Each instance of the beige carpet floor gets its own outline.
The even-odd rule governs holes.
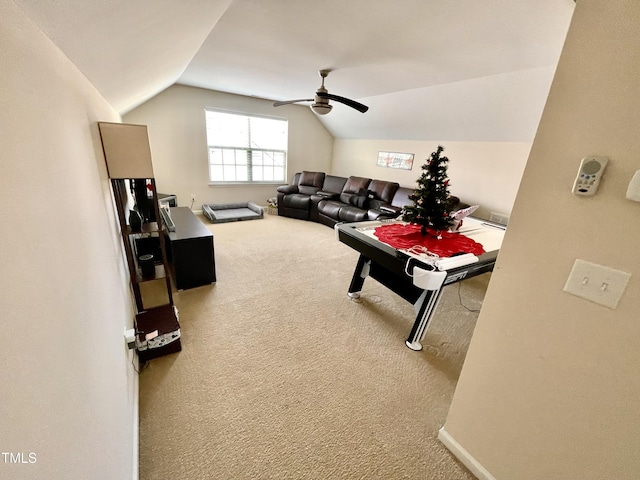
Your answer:
[[[460,300],[471,309],[479,309],[491,274],[485,274],[445,288],[441,303],[426,335],[421,353],[409,350],[404,344],[414,318],[414,307],[370,278],[366,280],[361,299],[353,302],[346,293],[359,253],[337,241],[333,229],[315,223],[267,215],[261,220],[213,225],[202,219],[214,234],[217,284],[174,293],[180,315],[183,352],[150,361],[140,374],[140,478],[144,480],[246,479],[474,479],[437,439],[438,431],[444,423],[477,317],[460,304]]]

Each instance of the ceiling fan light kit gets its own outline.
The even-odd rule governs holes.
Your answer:
[[[327,115],[332,109],[332,105],[329,104],[329,100],[333,100],[346,105],[357,110],[362,113],[365,113],[368,109],[368,107],[360,103],[350,99],[328,93],[328,92],[324,85],[324,80],[330,72],[330,70],[320,70],[319,73],[322,79],[322,83],[316,92],[315,99],[306,99],[274,102],[272,106],[276,107],[288,104],[303,102],[315,102],[310,107],[313,112],[319,115]]]
[[[319,115],[325,115],[329,113],[332,109],[332,106],[328,104],[323,104],[315,103],[310,106],[313,112]]]

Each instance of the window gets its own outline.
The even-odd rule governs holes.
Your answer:
[[[286,119],[246,115],[213,110],[205,110],[208,148],[209,178],[210,182],[239,183],[259,182],[274,183],[286,182],[286,167],[288,136],[288,123]]]

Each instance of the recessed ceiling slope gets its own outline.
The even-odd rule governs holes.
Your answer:
[[[489,0],[481,2],[466,0],[452,2],[445,0],[377,0],[374,8],[370,0],[323,0],[321,7],[316,1],[256,0],[234,0],[177,82],[182,84],[279,101],[307,97],[318,85],[313,73],[320,69],[331,69],[331,90],[370,106],[366,116],[338,104],[330,114],[318,118],[336,138],[437,139],[441,140],[532,141],[548,92],[575,5],[573,0]]]
[[[53,2],[44,2],[40,0],[13,0],[84,74],[118,112],[124,113],[175,83],[232,0],[214,1],[188,0],[138,0],[126,2],[114,0],[100,1],[74,0],[60,0]]]
[[[336,137],[347,138],[437,138],[490,138],[496,141],[530,141],[535,134],[535,112],[541,112],[575,5],[574,0],[457,0],[347,0],[139,0],[127,2],[114,0],[89,1],[85,0],[14,0],[72,61],[120,113],[124,113],[175,83],[280,101],[306,97],[317,88],[317,71],[331,69],[331,90],[371,107],[365,116],[342,104],[335,105],[331,114],[318,118]],[[495,84],[486,84],[486,79],[496,79]],[[307,107],[287,105],[281,109]],[[466,107],[460,99],[470,99]]]
[[[573,0],[531,0],[527,1],[497,0],[462,0],[454,2],[446,0],[348,0],[325,0],[320,3],[309,0],[234,0],[180,78],[178,83],[276,100],[306,97],[318,86],[314,73],[321,69],[332,69],[331,88],[351,98],[362,98],[556,64],[574,7]]]
[[[535,69],[501,74],[371,97],[362,99],[370,108],[366,115],[335,107],[331,114],[321,118],[322,123],[335,138],[395,140],[499,142],[532,142],[546,101],[555,67],[541,67]]]

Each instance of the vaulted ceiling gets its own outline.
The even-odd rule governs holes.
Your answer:
[[[14,0],[73,62],[119,112],[125,113],[175,83],[274,100],[311,98],[321,81],[317,71],[321,69],[332,69],[325,83],[330,93],[354,99],[371,107],[365,115],[339,103],[321,121],[337,138],[484,141],[532,141],[574,9],[574,0],[138,0],[134,1],[116,0]]]

